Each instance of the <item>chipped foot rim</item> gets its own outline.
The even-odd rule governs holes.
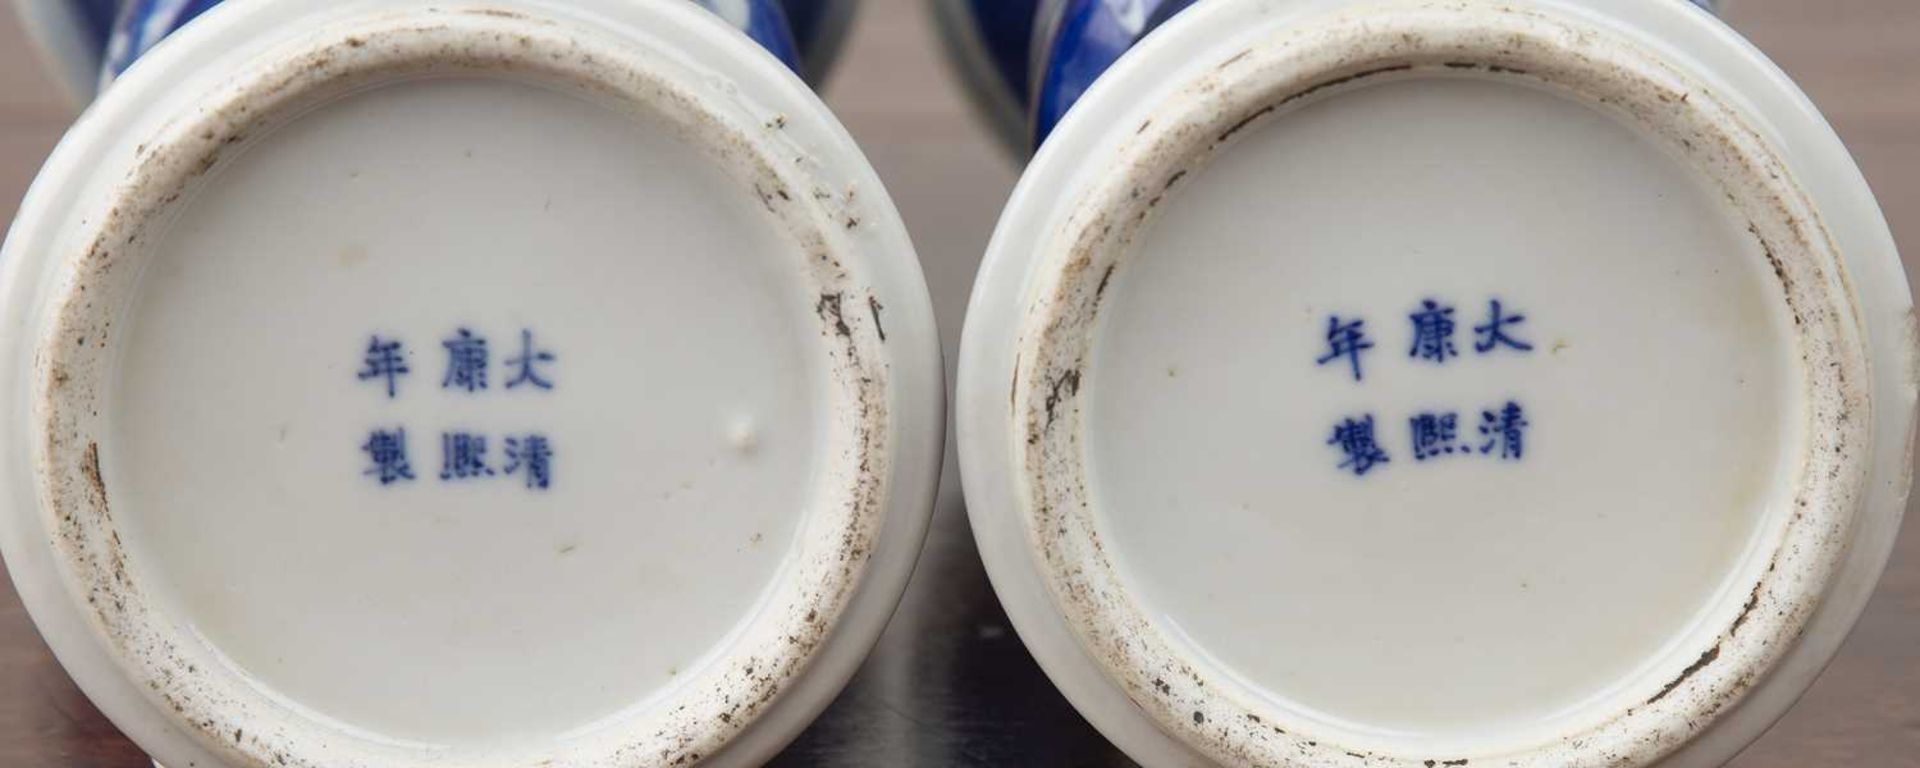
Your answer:
[[[1719,765],[1782,715],[1838,647],[1883,567],[1907,497],[1915,397],[1913,319],[1904,276],[1878,208],[1838,141],[1781,73],[1710,17],[1671,1],[1219,3],[1197,5],[1148,38],[1095,85],[1039,153],[1004,212],[975,290],[962,346],[957,425],[971,518],[997,592],[1034,655],[1083,715],[1148,766]],[[1412,342],[1423,306],[1448,323],[1433,346]],[[1420,418],[1445,415],[1445,431],[1412,444]]]
[[[751,765],[767,760],[832,699],[876,639],[903,590],[925,530],[943,443],[940,359],[929,302],[904,229],[870,167],[819,100],[769,55],[694,5],[677,2],[236,3],[217,9],[144,60],[73,129],[35,183],[4,250],[8,418],[3,536],[7,565],[40,630],[84,691],[129,735],[167,765]],[[455,342],[493,335],[493,362],[459,378]],[[375,370],[382,338],[405,343],[399,365]],[[400,461],[378,449],[379,434],[398,435]]]

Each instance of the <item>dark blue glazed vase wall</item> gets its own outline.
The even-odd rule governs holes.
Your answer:
[[[738,28],[817,87],[832,65],[858,0],[692,0]],[[102,82],[109,82],[162,39],[224,0],[64,0],[72,5],[87,34],[94,34],[103,54]]]
[[[948,50],[977,109],[983,112],[1004,144],[1023,157],[1035,150],[1091,84],[1130,48],[1179,11],[1204,0],[931,0]],[[1711,12],[1720,0],[1689,0]]]

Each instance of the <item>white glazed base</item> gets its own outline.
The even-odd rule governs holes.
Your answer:
[[[1803,415],[1788,319],[1743,223],[1725,215],[1722,198],[1611,118],[1552,93],[1481,79],[1413,79],[1370,86],[1249,128],[1239,144],[1182,182],[1138,246],[1140,254],[1111,278],[1084,383],[1087,477],[1106,547],[1147,613],[1178,630],[1189,649],[1321,719],[1360,725],[1381,741],[1442,754],[1465,752],[1486,732],[1551,734],[1597,702],[1643,694],[1614,687],[1663,654],[1768,548],[1759,531],[1778,522],[1795,465]],[[1327,312],[1365,318],[1375,341],[1360,383],[1336,365],[1320,366]],[[1356,476],[1326,442],[1333,425],[1355,413],[1371,413],[1389,462]],[[1457,348],[1440,361],[1408,355],[1409,315],[1429,300],[1453,309]],[[1482,411],[1516,402],[1528,420],[1517,457],[1483,455]],[[1491,295],[1525,319],[1512,330],[1534,349],[1474,350],[1470,326],[1484,321]],[[1424,456],[1410,450],[1410,418],[1419,413],[1453,414],[1456,434]],[[1390,224],[1356,229],[1322,224],[1347,215]],[[1249,197],[1267,179],[1314,179]],[[1605,167],[1585,167],[1593,147],[1604,147]],[[1195,339],[1248,351],[1223,356]],[[1521,157],[1509,173],[1488,168]]]
[[[911,249],[877,179],[821,104],[775,60],[698,8],[674,2],[528,3],[393,11],[379,2],[221,7],[140,64],[89,114],[50,163],[9,240],[4,283],[17,324],[46,333],[7,387],[39,392],[43,442],[13,449],[8,486],[7,563],[44,635],[90,697],[143,747],[172,765],[554,765],[755,764],[769,757],[829,702],[884,625],[911,569],[933,493],[941,440],[939,351]],[[490,341],[478,368],[456,374],[455,342]],[[455,461],[454,436],[484,441],[469,462]]]
[[[589,101],[528,85],[476,78],[387,85],[319,108],[238,155],[177,219],[143,274],[107,405],[117,415],[99,454],[128,553],[167,583],[149,591],[264,686],[351,725],[405,741],[444,745],[548,739],[670,692],[768,591],[803,532],[791,501],[819,494],[808,471],[829,431],[815,416],[826,372],[809,355],[813,295],[788,287],[804,277],[782,263],[788,247],[704,154]],[[446,389],[444,339],[460,328],[490,341],[497,361],[521,354],[524,341],[556,358],[533,371],[551,390],[496,364],[486,390]],[[361,480],[371,431],[406,429],[413,479],[390,484]],[[393,395],[357,377],[371,336],[405,342],[410,366]],[[505,440],[537,432],[553,449],[547,488],[506,469]],[[482,476],[449,481],[439,436],[452,432],[488,439]],[[265,465],[236,468],[235,446],[264,446]],[[634,232],[655,233],[637,249]]]
[[[1604,3],[1353,2],[1351,27],[1318,3],[1216,3],[1182,13],[1104,76],[1043,148],[1009,205],[983,269],[963,344],[958,423],[970,512],[995,588],[1039,663],[1098,728],[1145,765],[1720,764],[1787,708],[1843,637],[1884,559],[1904,501],[1914,391],[1911,311],[1883,221],[1828,130],[1799,111],[1800,96],[1698,12],[1671,3]],[[1598,112],[1534,88],[1607,57],[1603,36],[1617,33],[1709,83],[1649,96],[1600,75],[1585,83],[1610,97]],[[1687,173],[1702,137],[1666,124],[1662,106],[1733,94],[1770,105],[1727,121],[1728,145],[1780,154],[1784,169]],[[1409,353],[1408,318],[1429,298],[1456,309],[1458,354],[1441,363]],[[1530,354],[1473,347],[1492,298],[1525,315]],[[1532,25],[1535,13],[1594,31],[1536,38],[1516,31],[1508,50],[1449,35],[1478,23]],[[1417,459],[1407,442],[1410,415],[1458,412],[1456,451]],[[1344,465],[1336,424],[1370,413],[1392,463]],[[1377,35],[1378,49],[1341,61],[1316,36],[1413,25],[1424,14],[1470,21]],[[1368,320],[1365,381],[1329,351],[1328,317]],[[1525,457],[1476,428],[1508,402],[1525,408]],[[1588,57],[1518,63],[1550,38]],[[1266,69],[1292,45],[1310,65]],[[1256,103],[1247,82],[1281,83]]]

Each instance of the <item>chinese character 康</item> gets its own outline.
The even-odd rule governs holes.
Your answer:
[[[1333,315],[1329,317],[1327,334],[1328,352],[1316,360],[1317,364],[1322,366],[1344,357],[1348,359],[1354,380],[1359,381],[1363,379],[1360,361],[1360,353],[1373,347],[1373,342],[1365,338],[1364,319],[1355,319],[1348,323],[1342,323],[1338,315]]]
[[[1419,461],[1456,452],[1457,426],[1457,414],[1452,412],[1442,413],[1421,413],[1409,418],[1414,458]]]
[[[360,380],[384,379],[389,398],[393,398],[396,394],[397,378],[410,370],[405,361],[401,348],[401,342],[397,340],[384,340],[378,335],[372,336],[365,354],[365,366],[357,375]]]
[[[1483,355],[1502,345],[1524,352],[1534,349],[1531,344],[1508,335],[1507,328],[1520,323],[1526,319],[1524,315],[1516,314],[1503,314],[1502,302],[1494,298],[1490,302],[1489,320],[1486,324],[1475,326],[1476,339],[1475,351]]]
[[[485,338],[476,336],[467,328],[458,328],[456,336],[445,340],[443,344],[448,351],[448,365],[442,388],[463,389],[470,392],[487,388],[488,349]]]
[[[1452,306],[1443,305],[1432,299],[1422,301],[1422,310],[1408,315],[1414,326],[1414,336],[1408,357],[1427,360],[1436,363],[1445,363],[1447,359],[1458,355],[1453,339],[1455,324],[1452,316],[1455,310]]]
[[[461,479],[493,475],[495,471],[486,465],[487,440],[484,435],[462,432],[447,432],[442,434],[443,466],[440,476],[442,480]]]
[[[383,486],[404,480],[415,479],[407,459],[405,431],[403,427],[395,430],[374,430],[362,448],[368,455],[373,465],[362,474],[376,477]]]
[[[1332,445],[1342,452],[1344,459],[1336,466],[1340,469],[1349,470],[1356,476],[1363,476],[1378,464],[1388,463],[1391,459],[1375,440],[1374,421],[1372,413],[1358,419],[1348,417],[1336,426],[1327,444]]]
[[[552,452],[547,437],[539,434],[531,434],[521,438],[510,437],[505,440],[505,450],[508,462],[503,471],[510,475],[524,470],[526,487],[530,489],[547,489],[550,484],[550,463]]]
[[[1491,410],[1483,411],[1479,432],[1486,439],[1480,447],[1481,454],[1493,454],[1497,448],[1499,458],[1505,460],[1520,460],[1524,453],[1524,430],[1530,423],[1526,418],[1522,407],[1515,402],[1510,401],[1497,411]]]
[[[508,366],[517,368],[517,374],[506,383],[506,388],[511,389],[528,382],[539,389],[552,389],[552,382],[541,377],[535,369],[536,364],[554,361],[555,357],[550,351],[536,351],[533,344],[531,329],[522,329],[522,350],[520,355],[507,361]]]

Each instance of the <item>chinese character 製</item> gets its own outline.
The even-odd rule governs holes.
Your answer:
[[[524,471],[526,487],[530,489],[546,489],[550,486],[552,449],[546,436],[538,434],[530,434],[523,437],[510,437],[505,440],[505,451],[508,462],[503,470],[508,475]]]
[[[523,384],[530,384],[541,389],[552,389],[552,382],[540,376],[536,370],[536,364],[554,361],[555,357],[550,351],[536,351],[534,346],[530,329],[523,329],[521,354],[506,361],[508,366],[517,369],[516,374],[506,382],[505,388],[511,389]]]
[[[1423,300],[1421,310],[1408,315],[1414,326],[1414,335],[1408,357],[1426,360],[1438,364],[1458,354],[1453,339],[1455,324],[1452,318],[1455,310],[1452,306],[1443,305],[1432,299]]]
[[[385,387],[390,399],[396,395],[397,378],[409,372],[401,347],[401,342],[397,340],[384,340],[378,335],[372,336],[365,354],[364,367],[357,375],[361,381],[384,379]]]
[[[1475,326],[1476,339],[1475,350],[1481,354],[1485,354],[1501,346],[1505,346],[1524,352],[1533,350],[1532,344],[1510,336],[1507,331],[1508,327],[1517,325],[1526,319],[1524,315],[1516,314],[1504,314],[1501,302],[1497,299],[1490,300],[1489,319],[1485,324]]]
[[[486,465],[487,441],[484,435],[462,432],[444,432],[442,436],[443,469],[440,474],[441,480],[464,479],[493,475],[495,471]]]
[[[1346,418],[1335,427],[1327,444],[1334,446],[1343,454],[1343,460],[1336,466],[1340,469],[1348,470],[1357,476],[1363,476],[1377,465],[1390,462],[1389,456],[1375,440],[1374,419],[1371,413],[1359,418]]]
[[[1483,411],[1479,431],[1485,440],[1480,447],[1481,454],[1494,454],[1497,450],[1499,458],[1505,460],[1520,460],[1524,454],[1524,430],[1531,423],[1526,419],[1522,406],[1510,400],[1501,409]]]
[[[1329,317],[1327,335],[1328,352],[1316,359],[1316,363],[1323,366],[1331,362],[1344,358],[1348,359],[1354,380],[1359,381],[1363,379],[1360,360],[1360,353],[1375,346],[1372,342],[1366,338],[1364,328],[1364,319],[1357,318],[1343,324],[1337,314]]]
[[[442,342],[448,353],[448,364],[442,388],[453,389],[463,389],[470,392],[487,388],[488,347],[484,337],[477,336],[465,328],[459,328],[455,336]]]
[[[407,458],[406,440],[404,427],[391,430],[374,430],[361,448],[368,454],[371,465],[363,474],[376,477],[383,486],[404,480],[413,480],[414,476]]]
[[[1456,453],[1457,427],[1457,414],[1452,412],[1440,413],[1427,412],[1417,414],[1409,419],[1413,454],[1416,461],[1424,461],[1431,458]]]

